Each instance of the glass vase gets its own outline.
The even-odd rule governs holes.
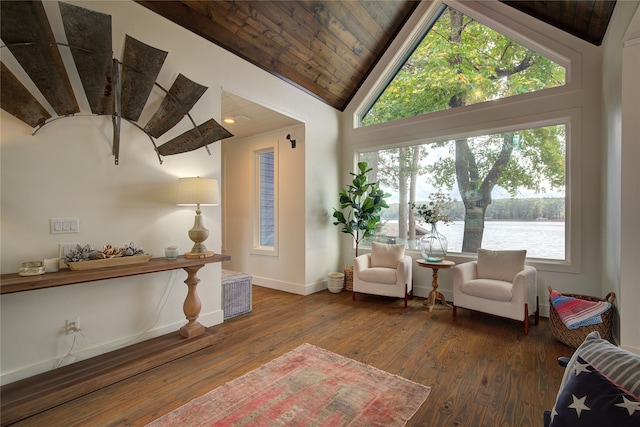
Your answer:
[[[421,251],[423,258],[428,262],[440,262],[444,260],[447,254],[448,242],[446,237],[437,231],[436,223],[432,223],[430,231],[420,238]]]

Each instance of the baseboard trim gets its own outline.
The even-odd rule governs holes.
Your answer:
[[[270,279],[268,278],[252,275],[252,284],[268,288],[282,291],[299,295],[309,295],[327,289],[325,281],[308,284],[301,284]]]

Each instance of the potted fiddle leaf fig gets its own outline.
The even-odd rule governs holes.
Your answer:
[[[359,243],[365,238],[373,236],[379,222],[381,209],[389,207],[384,199],[390,197],[390,193],[385,193],[379,187],[379,182],[368,182],[367,174],[372,170],[366,162],[358,162],[358,173],[350,173],[353,177],[352,183],[340,190],[340,210],[334,208],[333,216],[335,220],[332,224],[342,227],[341,231],[352,236],[355,242],[355,255],[358,256]]]

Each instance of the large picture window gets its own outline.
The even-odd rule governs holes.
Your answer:
[[[566,124],[562,123],[542,127],[519,129],[487,135],[463,137],[434,143],[359,153],[359,161],[366,161],[373,169],[369,181],[378,181],[384,191],[393,194],[388,201],[390,208],[383,212],[381,225],[376,239],[382,241],[406,242],[410,249],[419,249],[417,242],[429,228],[414,217],[409,204],[428,203],[431,194],[441,193],[453,200],[446,213],[453,222],[437,226],[438,230],[448,238],[450,253],[475,253],[479,247],[494,249],[527,249],[529,258],[565,261],[567,252],[565,223],[566,217]]]

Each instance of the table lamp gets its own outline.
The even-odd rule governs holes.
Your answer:
[[[219,204],[219,194],[218,183],[216,179],[196,177],[179,178],[176,202],[177,206],[196,206],[196,214],[193,228],[189,230],[188,234],[194,245],[191,251],[184,254],[185,258],[200,258],[214,256],[213,252],[208,250],[203,242],[208,238],[209,231],[204,227],[200,207],[203,206],[214,206]]]

